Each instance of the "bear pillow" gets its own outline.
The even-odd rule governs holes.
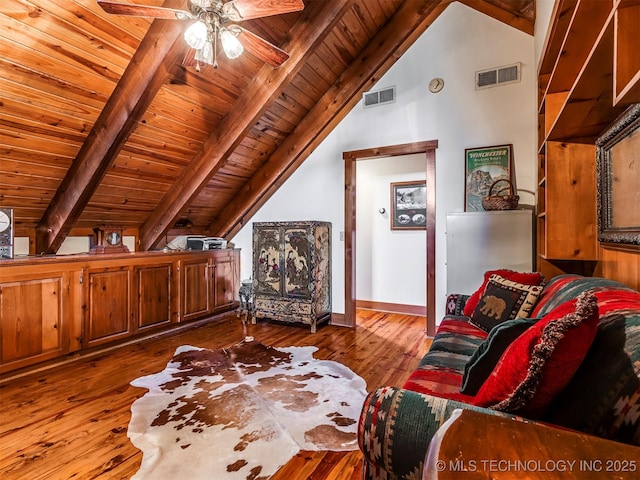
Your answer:
[[[481,286],[467,299],[463,309],[463,315],[470,317],[478,304],[481,296],[483,295],[488,282],[491,275],[496,274],[508,280],[510,280],[527,285],[534,285],[545,286],[546,280],[543,274],[538,272],[522,272],[506,269],[497,269],[495,270],[490,270],[485,272]]]
[[[484,292],[470,317],[470,322],[485,331],[490,332],[492,328],[508,320],[527,317],[535,305],[543,287],[539,285],[528,285],[506,279],[498,274],[492,274],[489,278]]]

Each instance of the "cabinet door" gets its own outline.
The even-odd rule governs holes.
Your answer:
[[[211,276],[210,271],[213,264],[208,258],[201,259],[182,261],[181,270],[182,303],[181,314],[181,321],[186,321],[209,314],[212,308],[210,280]]]
[[[106,269],[94,270],[88,270],[89,285],[86,292],[87,317],[85,323],[85,337],[84,346],[92,346],[116,340],[128,336],[132,333],[132,326],[130,306],[131,271],[127,268]]]
[[[0,283],[0,372],[4,372],[60,356],[68,352],[70,343],[68,327],[70,311],[69,296],[69,273],[51,273],[45,278],[34,278]]]
[[[172,264],[140,266],[135,268],[135,279],[136,291],[135,295],[137,302],[135,311],[136,315],[136,328],[139,330],[157,326],[165,325],[171,322],[172,318],[171,312],[172,296]]]
[[[284,268],[285,272],[284,279],[284,293],[286,297],[304,299],[311,299],[310,287],[311,283],[311,252],[314,245],[314,238],[309,228],[292,226],[284,228],[283,234],[284,238]]]
[[[258,229],[254,229],[253,248],[254,292],[255,295],[261,295],[280,296],[282,291],[282,265],[281,238],[280,228],[276,226],[274,227],[263,227]]]
[[[235,263],[235,254],[232,252],[215,258],[215,267],[213,270],[213,279],[212,283],[213,287],[214,311],[231,307],[235,299],[237,270]]]

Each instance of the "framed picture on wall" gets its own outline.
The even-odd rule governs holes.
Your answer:
[[[465,211],[469,212],[478,211],[484,211],[482,204],[482,198],[488,195],[491,187],[498,180],[505,180],[512,181],[512,144],[495,146],[465,149]],[[491,195],[508,195],[509,182],[500,182],[493,191]]]
[[[415,230],[426,229],[426,180],[420,181],[411,181],[391,183],[391,214],[390,218],[391,226],[391,230]]]
[[[640,248],[640,212],[637,207],[640,195],[640,103],[628,108],[604,133],[596,142],[597,192],[598,216],[598,241],[607,243],[611,246],[622,246]]]

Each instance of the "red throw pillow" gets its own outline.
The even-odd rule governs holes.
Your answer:
[[[529,328],[509,346],[490,375],[480,388],[473,402],[474,405],[512,413],[522,414],[531,418],[539,418],[546,410],[557,395],[564,389],[579,367],[593,342],[597,330],[599,316],[596,298],[592,293],[584,292],[575,299],[558,306],[542,319]]]
[[[491,275],[496,274],[508,280],[514,281],[526,285],[538,285],[543,286],[545,283],[545,278],[543,274],[538,272],[521,272],[504,269],[500,269],[498,270],[492,270],[485,272],[483,282],[479,289],[472,294],[467,301],[463,309],[463,315],[471,317],[480,300],[481,296],[483,295],[488,282]]]

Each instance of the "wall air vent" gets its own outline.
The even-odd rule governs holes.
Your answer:
[[[520,82],[521,78],[521,63],[517,63],[507,66],[494,68],[476,72],[475,77],[475,81],[476,89],[482,89],[512,83]]]
[[[376,91],[371,91],[363,93],[363,107],[367,108],[384,104],[395,102],[396,98],[396,92],[395,85],[391,87]]]

